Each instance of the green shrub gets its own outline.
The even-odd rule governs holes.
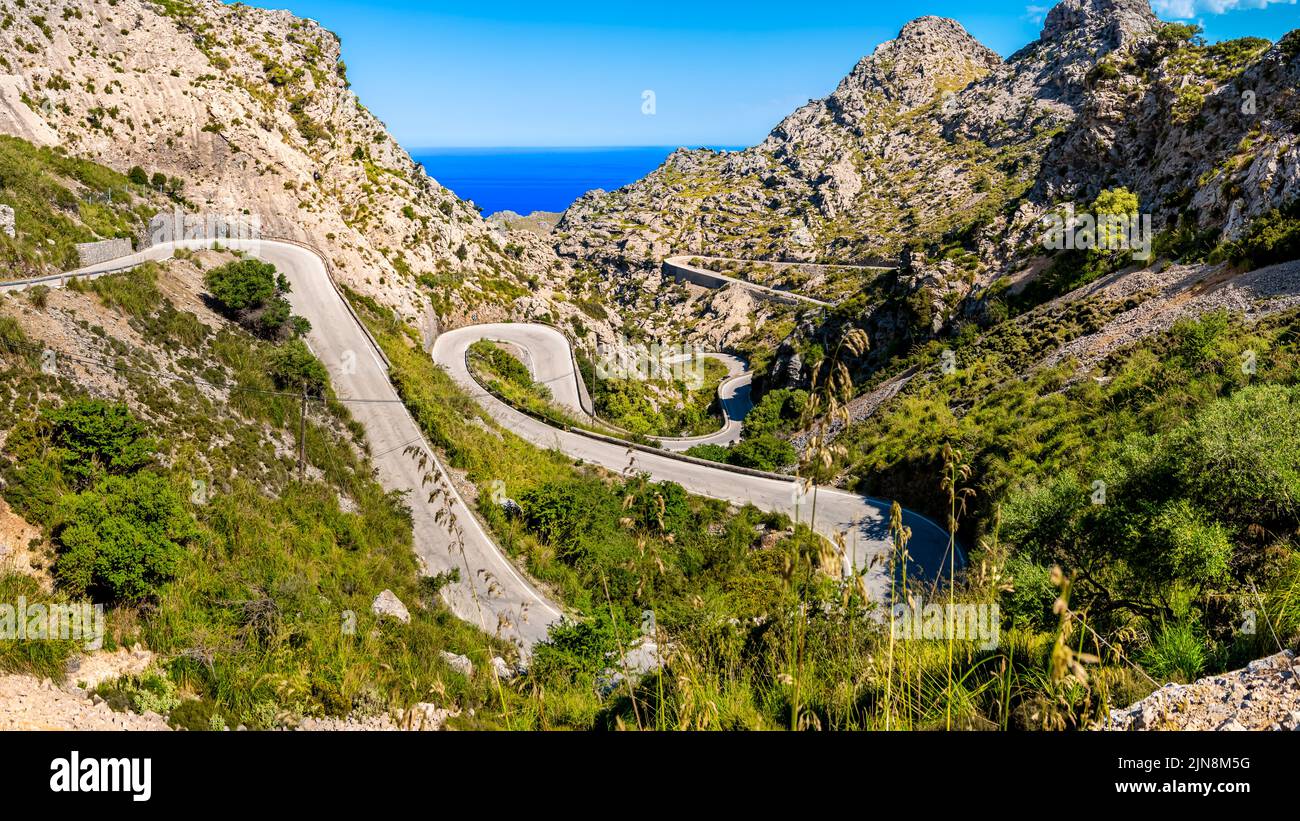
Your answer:
[[[197,526],[179,494],[166,478],[148,471],[130,477],[110,476],[91,489],[64,499],[60,506],[59,519],[53,534],[59,552],[54,571],[61,586],[73,595],[107,596],[113,602],[137,602],[157,596],[159,587],[175,575],[184,556],[186,545],[198,536]]]
[[[0,317],[0,354],[9,355],[29,356],[32,351],[32,344],[16,319],[7,317]]]
[[[1052,583],[1050,569],[1019,556],[1011,556],[1008,561],[1006,569],[1011,589],[1003,593],[1001,606],[1005,616],[1013,625],[1037,629],[1046,629],[1054,623],[1056,616],[1051,610],[1060,593]]]
[[[35,426],[16,430],[16,440],[10,444],[15,453],[34,453],[35,449],[48,445],[47,453],[74,487],[85,487],[107,475],[124,475],[138,470],[152,462],[158,444],[148,436],[148,427],[133,416],[127,405],[96,399],[75,399],[57,408],[43,410]]]
[[[1152,521],[1152,530],[1168,565],[1168,575],[1172,578],[1185,580],[1198,585],[1210,585],[1227,580],[1234,548],[1227,531],[1223,526],[1198,510],[1187,499],[1179,499],[1168,504]]]
[[[280,346],[271,352],[268,361],[268,371],[277,387],[283,390],[305,390],[310,396],[322,396],[329,382],[328,371],[302,340],[294,339]]]
[[[286,296],[290,291],[289,283],[283,275],[277,273],[273,265],[254,259],[241,259],[208,271],[204,280],[205,286],[213,297],[230,316],[254,333],[265,338],[279,338],[304,335],[311,327],[304,318],[293,316]]]
[[[722,424],[716,398],[719,385],[728,372],[726,366],[716,358],[704,357],[702,361],[702,380],[689,380],[687,371],[657,373],[653,379],[633,378],[594,379],[593,399],[598,416],[635,435],[668,437],[704,435],[718,431]]]
[[[1201,39],[1204,30],[1200,25],[1167,22],[1156,31],[1158,41],[1164,43],[1179,46],[1189,44],[1197,44]]]
[[[726,464],[732,451],[726,446],[711,443],[694,446],[685,451],[684,454],[691,457]]]
[[[181,703],[177,685],[164,673],[152,669],[138,675],[126,676],[99,685],[94,691],[114,710],[121,712],[131,711],[140,714],[152,712],[165,717]]]
[[[232,311],[241,311],[260,307],[279,292],[275,266],[255,259],[243,259],[220,266],[209,271],[204,278],[205,287],[223,306]]]
[[[597,481],[579,482],[551,482],[529,490],[519,496],[518,502],[523,510],[524,521],[544,542],[552,546],[560,560],[571,565],[581,562],[598,549],[602,541],[608,543],[609,539],[602,539],[602,534],[608,536],[623,513],[611,497]]]
[[[1111,61],[1105,60],[1095,65],[1093,69],[1087,74],[1086,81],[1088,85],[1094,86],[1100,83],[1119,78],[1121,73],[1117,66]]]
[[[553,686],[576,685],[594,688],[597,678],[609,665],[609,659],[619,654],[620,636],[607,615],[598,614],[595,619],[578,623],[564,622],[551,628],[547,641],[536,647],[530,666],[530,675]],[[625,634],[621,641],[626,642],[628,638]]]
[[[1170,452],[1175,474],[1189,497],[1203,504],[1213,503],[1220,514],[1249,523],[1271,523],[1283,518],[1290,521],[1300,514],[1300,448],[1300,389],[1271,385],[1245,387],[1230,397],[1212,403],[1172,439]]]
[[[775,471],[793,464],[798,457],[792,444],[771,434],[764,434],[752,439],[746,439],[734,446],[728,460],[730,464],[766,471]]]
[[[801,417],[808,401],[808,392],[801,389],[779,389],[766,393],[744,419],[743,427],[746,438],[752,438],[771,433],[776,434],[790,432]]]
[[[534,381],[530,371],[526,365],[516,357],[495,343],[487,340],[478,340],[471,344],[469,351],[471,357],[481,359],[497,376],[521,388],[532,388]]]
[[[168,717],[168,723],[173,729],[200,732],[213,731],[214,722],[221,720],[216,704],[208,699],[186,699],[171,711]]]

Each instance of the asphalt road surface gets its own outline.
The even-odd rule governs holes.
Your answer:
[[[379,481],[385,489],[405,492],[413,514],[415,551],[428,575],[458,570],[461,582],[442,587],[443,597],[457,616],[527,648],[546,637],[548,626],[562,616],[560,607],[545,597],[501,552],[453,487],[447,503],[429,504],[430,487],[422,485],[426,471],[404,452],[408,446],[420,447],[437,460],[392,385],[381,356],[332,283],[322,259],[314,252],[298,245],[262,239],[246,250],[274,265],[291,283],[290,299],[294,312],[310,320],[312,328],[305,341],[330,371],[334,392],[344,400],[367,400],[347,404],[354,418],[364,427]],[[153,260],[169,259],[177,248],[203,248],[211,243],[187,241],[155,245],[137,254],[41,281],[56,287],[68,276],[98,275]],[[441,509],[450,509],[455,524],[436,521]],[[239,242],[223,241],[223,247],[239,249]],[[8,288],[20,288],[34,283],[11,283]],[[439,463],[438,475],[446,475]]]
[[[365,429],[380,483],[387,489],[407,492],[414,519],[415,550],[428,574],[459,570],[461,582],[443,587],[443,596],[457,616],[517,642],[525,650],[546,637],[548,626],[561,617],[560,607],[546,598],[502,553],[453,487],[447,504],[427,503],[429,490],[423,486],[424,472],[404,451],[409,446],[421,447],[434,458],[438,475],[447,475],[391,385],[382,356],[332,283],[322,258],[310,249],[285,242],[258,239],[254,252],[289,278],[293,309],[313,324],[307,342],[330,371],[336,395],[350,402],[351,413]],[[884,602],[890,589],[887,568],[889,503],[826,487],[804,494],[793,480],[740,474],[724,466],[705,465],[550,427],[498,401],[473,380],[465,363],[468,346],[480,338],[506,342],[524,351],[537,380],[550,386],[557,402],[581,410],[568,340],[552,327],[524,324],[478,325],[443,333],[434,344],[433,358],[503,426],[534,444],[619,472],[629,470],[679,484],[694,494],[786,513],[804,523],[815,514],[814,529],[826,535],[845,534],[845,565],[863,571],[870,594]],[[903,523],[912,529],[910,573],[915,577],[939,578],[949,566],[949,536],[942,526],[906,510]],[[65,275],[1,286],[4,290],[21,289],[38,281],[57,287],[68,276],[94,276],[171,256],[178,247],[203,248],[201,240],[156,245],[145,251]],[[731,441],[749,405],[747,374],[723,382],[724,405],[729,409],[728,427],[706,440]],[[449,509],[455,524],[438,521],[439,507]]]
[[[621,473],[629,468],[657,480],[676,482],[693,494],[744,504],[753,503],[762,510],[783,512],[804,523],[813,515],[814,493],[801,493],[793,480],[739,474],[723,466],[714,467],[628,447],[579,433],[556,429],[497,400],[471,377],[465,360],[470,344],[481,339],[505,342],[524,351],[538,381],[550,386],[559,403],[577,403],[577,387],[568,340],[559,332],[545,326],[523,324],[485,324],[445,332],[435,342],[432,357],[504,427],[542,448],[555,448],[569,456]],[[825,535],[845,534],[846,548],[845,564],[866,572],[867,590],[879,601],[887,599],[890,582],[887,570],[889,503],[830,488],[818,488],[815,494],[816,512],[814,528]],[[904,510],[904,524],[912,529],[910,575],[933,579],[942,575],[948,565],[949,538],[945,529],[918,514]],[[964,560],[958,551],[955,564],[960,568]]]

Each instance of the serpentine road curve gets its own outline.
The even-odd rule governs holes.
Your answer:
[[[428,574],[460,571],[460,583],[443,586],[443,597],[457,616],[517,642],[525,650],[545,638],[550,624],[562,617],[560,607],[548,599],[506,558],[455,490],[450,504],[459,539],[425,500],[424,473],[403,451],[414,444],[436,457],[390,382],[384,356],[336,288],[325,259],[312,248],[294,243],[261,239],[246,250],[277,267],[293,285],[290,298],[294,311],[312,322],[307,343],[330,371],[335,394],[350,403],[353,416],[365,429],[378,479],[387,490],[407,491],[414,521],[415,550]],[[658,451],[551,427],[497,400],[470,376],[466,362],[468,347],[479,338],[507,342],[527,351],[537,380],[548,384],[559,402],[580,409],[576,375],[567,339],[554,328],[523,323],[470,326],[440,335],[431,355],[498,423],[534,444],[620,473],[630,465],[658,481],[673,481],[695,494],[808,519],[812,496],[799,496],[794,480],[747,474]],[[846,533],[846,564],[869,569],[866,576],[869,593],[883,602],[890,584],[883,560],[889,551],[888,528],[889,503],[823,487],[817,494],[817,529],[824,534]],[[948,534],[941,526],[907,510],[903,522],[912,529],[910,574],[937,577],[948,562]],[[21,290],[36,284],[63,285],[70,278],[91,278],[172,256],[178,248],[199,249],[212,243],[189,240],[156,245],[132,255],[62,275],[0,285],[0,290]],[[743,383],[735,377],[723,385],[737,392]]]
[[[549,386],[557,403],[579,409],[577,380],[568,339],[550,326],[501,323],[471,326],[442,333],[433,345],[432,358],[500,424],[538,447],[557,449],[569,456],[620,473],[632,464],[632,469],[656,480],[676,482],[693,494],[785,513],[805,522],[811,514],[812,494],[800,495],[794,480],[739,473],[725,466],[709,464],[574,431],[559,430],[498,400],[471,376],[466,359],[470,345],[479,340],[504,342],[525,351],[536,380]],[[860,570],[868,569],[866,580],[869,593],[878,601],[887,599],[890,581],[884,559],[889,553],[888,523],[890,503],[830,488],[817,490],[816,529],[825,535],[846,534],[846,563]],[[922,515],[904,510],[904,524],[912,529],[910,575],[936,579],[948,565],[948,532]],[[959,552],[957,565],[964,564]]]
[[[579,422],[590,423],[593,427],[631,435],[591,413],[573,367],[565,367],[553,357],[573,350],[561,333],[551,326],[513,323],[475,326],[484,329],[481,339],[513,346],[530,371],[534,382],[545,385],[551,392],[553,403],[561,407]],[[717,360],[727,368],[727,375],[718,383],[717,394],[723,418],[723,426],[713,433],[687,437],[654,437],[660,448],[674,452],[683,452],[693,447],[706,444],[731,445],[741,440],[744,419],[752,408],[750,393],[752,375],[741,358],[727,354],[706,352],[697,354],[677,355],[664,360],[668,366],[683,363],[695,357]],[[519,344],[515,339],[529,339],[529,344]],[[494,329],[506,329],[497,334]]]

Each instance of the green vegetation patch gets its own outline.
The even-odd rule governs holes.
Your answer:
[[[103,239],[136,237],[159,207],[150,191],[130,181],[127,177],[101,165],[65,155],[60,149],[39,147],[18,138],[0,135],[0,203],[14,208],[17,237],[11,238],[0,232],[0,265],[11,279],[37,276],[77,268],[80,262],[74,245]]]

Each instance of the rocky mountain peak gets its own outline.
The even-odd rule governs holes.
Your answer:
[[[1040,38],[1012,55],[1005,64],[965,93],[946,123],[946,134],[988,141],[1000,141],[1022,130],[1027,122],[1041,129],[1061,128],[1075,119],[1086,95],[1088,74],[1102,58],[1118,50],[1127,50],[1153,35],[1161,24],[1147,0],[1063,0],[1049,11]]]
[[[975,39],[955,20],[926,15],[905,25],[897,37],[878,46],[872,54],[862,60],[842,83],[836,93],[877,92],[907,109],[927,103],[940,93],[957,90],[980,78],[1002,63],[1000,57]]]
[[[1152,33],[1160,22],[1152,10],[1149,0],[1064,0],[1050,10],[1046,18],[1040,41],[1073,45],[1089,43],[1109,51]]]

